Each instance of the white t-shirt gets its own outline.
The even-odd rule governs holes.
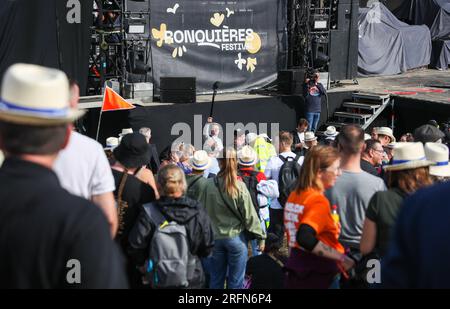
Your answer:
[[[275,157],[270,158],[265,169],[264,173],[267,179],[271,179],[276,181],[278,182],[279,173],[282,166],[284,162],[277,156]],[[278,201],[278,199],[273,199],[271,202],[270,208],[275,209],[281,209],[283,208]],[[290,152],[284,152],[279,154],[285,158],[290,157],[294,159],[297,155],[295,153],[288,151]],[[304,158],[302,155],[298,160],[298,162],[301,166],[303,164]]]
[[[108,161],[101,144],[90,138],[82,135],[76,132],[72,132],[68,146],[64,150],[60,152],[54,165],[54,169],[63,188],[75,195],[89,199],[93,196],[109,192],[115,191],[115,184],[111,168]]]
[[[303,142],[304,144],[304,137],[305,133],[303,131],[302,133],[298,132],[297,133],[298,137],[302,144]]]

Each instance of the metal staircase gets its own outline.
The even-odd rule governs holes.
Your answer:
[[[331,119],[329,119],[325,126],[334,126],[338,129],[343,126],[349,124],[359,124],[364,130],[368,128],[373,121],[391,104],[390,95],[388,94],[382,94],[361,92],[357,92],[352,94],[352,101],[345,101],[339,110],[335,111]]]

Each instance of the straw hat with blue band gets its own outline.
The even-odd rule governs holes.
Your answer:
[[[0,120],[13,123],[20,124],[41,126],[50,125],[58,125],[72,122],[82,116],[84,112],[69,107],[70,92],[68,79],[65,74],[61,71],[36,65],[26,64],[13,64],[6,72],[3,78],[0,96]]]
[[[430,168],[430,174],[434,176],[443,177],[450,177],[449,149],[446,145],[439,143],[425,143],[425,152],[427,159],[434,163]]]
[[[403,170],[412,169],[429,166],[434,163],[426,159],[423,143],[396,143],[393,150],[394,153],[392,163],[389,165],[382,167],[387,171],[396,171]]]
[[[190,160],[190,164],[192,168],[192,169],[201,171],[205,170],[209,167],[211,163],[211,159],[206,151],[202,150],[199,150],[194,152],[193,156]]]
[[[248,146],[244,146],[237,154],[238,158],[238,164],[242,166],[249,166],[247,167],[254,166],[258,161],[258,157],[256,152],[252,147],[247,145]]]

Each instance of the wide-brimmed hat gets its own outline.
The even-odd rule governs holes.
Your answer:
[[[108,150],[112,150],[116,148],[119,144],[119,139],[116,137],[108,137],[106,140],[106,147],[103,149]]]
[[[394,137],[392,129],[388,127],[377,127],[375,130],[378,135],[384,135],[390,137],[391,141],[391,143],[394,142],[396,142],[396,138]]]
[[[70,107],[69,104],[70,97],[69,82],[64,72],[58,70],[35,65],[18,63],[9,67],[3,78],[0,95],[0,119],[4,121],[19,124],[34,125],[39,126],[58,125],[73,122],[84,114],[84,112]]]
[[[337,133],[336,127],[332,126],[328,126],[325,132],[324,133],[325,136],[328,137],[335,137],[340,134],[339,133],[338,131]]]
[[[314,133],[315,132],[309,131],[307,132],[305,132],[304,139],[305,142],[308,142],[317,140],[317,138]]]
[[[257,137],[261,137],[269,141],[273,141],[272,140],[266,133],[263,133],[261,134]]]
[[[400,142],[395,144],[393,152],[393,159],[391,164],[384,167],[385,171],[397,171],[402,170],[413,169],[421,167],[429,166],[433,163],[427,160],[425,154],[424,147],[422,143],[406,143]]]
[[[119,145],[114,149],[113,153],[115,158],[123,165],[128,168],[135,168],[140,167],[146,165],[150,162],[150,148],[145,138],[142,134],[136,132],[124,135]]]
[[[430,168],[430,174],[434,176],[445,177],[450,177],[449,149],[446,145],[438,143],[425,143],[425,153],[427,160],[432,161],[434,164]]]
[[[237,153],[238,159],[238,164],[244,166],[253,166],[257,163],[258,159],[256,151],[251,147],[249,146],[245,146]]]
[[[257,139],[258,135],[255,133],[251,132],[246,135],[246,140],[247,144],[251,144]]]
[[[395,142],[391,142],[393,143],[390,143],[384,146],[386,148],[390,149],[394,149],[397,143]]]
[[[432,125],[427,124],[419,127],[414,131],[414,139],[416,142],[420,142],[424,143],[431,142],[433,143],[445,137],[445,134],[440,130],[436,127]]]
[[[202,150],[199,150],[194,152],[193,156],[190,160],[190,164],[192,168],[192,169],[201,171],[205,170],[209,167],[211,163],[211,159],[206,151]]]
[[[366,141],[372,139],[371,135],[370,135],[366,133],[364,135],[364,140]]]
[[[122,132],[118,135],[120,136],[124,137],[122,136],[133,133],[133,129],[131,128],[124,128],[123,130],[122,128]]]

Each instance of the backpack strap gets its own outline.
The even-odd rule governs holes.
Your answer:
[[[243,219],[243,217],[239,210],[238,208],[238,210],[239,214],[236,214],[235,212],[229,204],[228,204],[223,195],[223,193],[220,187],[218,181],[218,177],[214,178],[214,182],[220,194],[222,200],[230,212],[240,221],[244,220]]]
[[[295,155],[297,156],[294,158],[294,160],[295,162],[299,162],[297,161],[299,160],[301,156],[299,153]]]
[[[154,224],[155,224],[157,228],[164,224],[167,220],[159,208],[154,202],[150,202],[143,205],[143,208],[146,213]]]
[[[298,155],[297,154],[296,159],[294,159],[294,158],[290,156],[284,157],[280,154],[278,157],[284,162],[282,163],[285,163],[290,159],[298,160],[300,156]],[[298,159],[297,157],[298,156]]]
[[[284,157],[280,154],[278,157],[283,161],[284,164],[287,160],[288,159]]]
[[[187,190],[188,190],[193,187],[194,184],[200,180],[200,178],[204,177],[201,175],[193,181],[188,187]]]

